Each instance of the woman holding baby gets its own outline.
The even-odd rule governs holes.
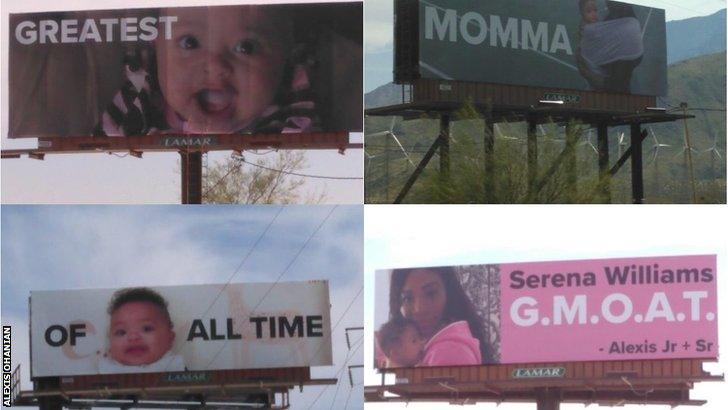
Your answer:
[[[495,362],[491,346],[486,339],[482,320],[478,315],[472,303],[463,289],[453,268],[449,267],[398,269],[392,272],[390,287],[389,320],[378,333],[377,362],[382,367],[476,365]],[[398,363],[398,357],[407,357],[408,363]]]
[[[579,10],[581,17],[579,47],[576,54],[578,67],[581,74],[594,90],[625,93],[630,93],[633,70],[641,63],[644,50],[642,28],[631,5],[618,2],[606,1],[607,15],[600,22],[597,0],[579,0]]]

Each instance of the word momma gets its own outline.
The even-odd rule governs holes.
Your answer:
[[[492,47],[497,47],[528,50],[534,50],[554,54],[559,52],[574,55],[565,25],[560,24],[552,25],[545,22],[538,22],[534,25],[533,21],[526,19],[519,19],[511,17],[503,18],[497,15],[484,16],[474,11],[467,12],[458,18],[456,10],[452,9],[444,9],[442,16],[435,7],[425,6],[425,39],[454,42],[459,42],[459,37],[467,43],[476,46],[486,44]]]

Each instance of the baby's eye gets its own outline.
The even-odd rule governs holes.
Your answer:
[[[260,44],[254,40],[249,39],[245,39],[239,41],[233,48],[234,52],[247,55],[257,54],[260,48]]]
[[[154,331],[154,327],[151,325],[146,325],[141,329],[145,332],[149,332]]]
[[[181,37],[178,41],[178,46],[181,48],[186,50],[195,49],[199,47],[199,41],[194,36],[190,35],[186,35]]]
[[[121,337],[125,335],[126,334],[125,330],[122,329],[118,329],[113,332],[113,335],[117,337]]]

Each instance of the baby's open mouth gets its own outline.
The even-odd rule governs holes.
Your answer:
[[[208,114],[217,114],[222,113],[229,109],[233,104],[235,96],[234,90],[229,89],[206,89],[199,91],[196,95],[197,101],[202,111]]]
[[[126,349],[125,352],[128,355],[136,356],[145,354],[148,350],[146,346],[140,345],[138,346],[132,346]]]

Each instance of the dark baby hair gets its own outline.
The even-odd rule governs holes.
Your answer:
[[[578,3],[579,8],[579,12],[583,15],[587,3],[589,2],[593,2],[596,0],[579,0],[579,5]]]
[[[416,323],[412,320],[401,317],[397,318],[393,318],[383,325],[377,333],[381,350],[388,356],[394,346],[399,343],[403,332],[407,327],[411,326],[418,330]]]
[[[160,310],[169,323],[171,328],[173,324],[168,309],[168,303],[160,294],[153,290],[145,287],[139,287],[135,288],[126,288],[115,292],[107,308],[107,312],[111,317],[119,308],[128,303],[135,302],[147,302],[152,304]]]

